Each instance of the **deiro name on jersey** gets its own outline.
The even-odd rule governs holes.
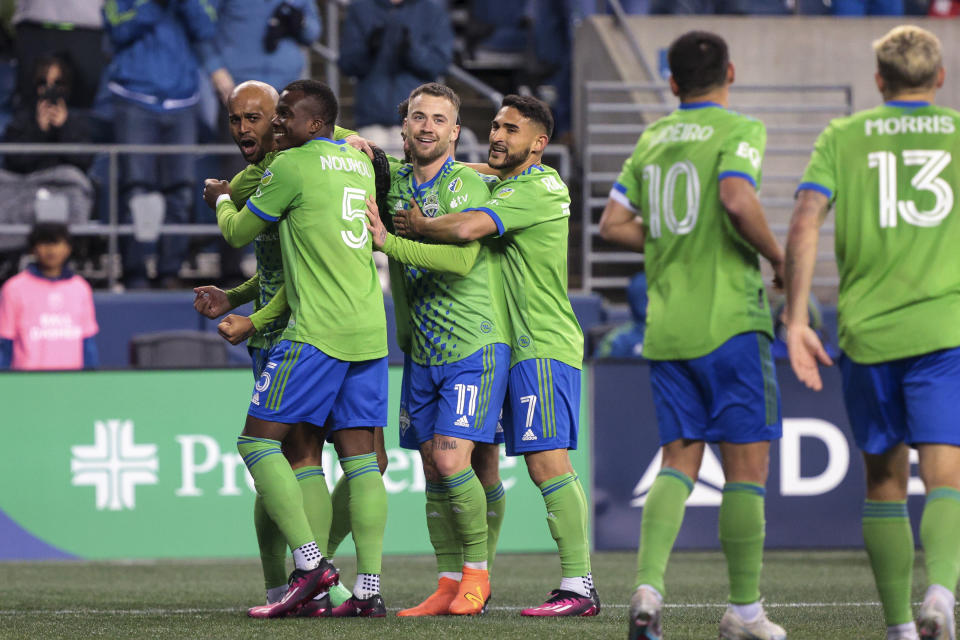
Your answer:
[[[931,116],[927,115],[916,116],[910,115],[902,115],[896,117],[871,119],[865,121],[865,135],[890,135],[919,133],[946,134],[954,133],[956,129],[954,119],[948,115]]]
[[[714,127],[707,125],[701,125],[693,123],[679,123],[662,128],[652,135],[651,146],[667,142],[676,142],[705,141],[710,139],[714,132]]]
[[[366,177],[374,177],[369,164],[354,158],[335,155],[324,155],[320,157],[321,163],[321,169],[324,171],[330,170],[351,172],[359,174]]]

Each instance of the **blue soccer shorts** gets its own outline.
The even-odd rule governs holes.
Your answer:
[[[269,349],[257,347],[252,347],[248,346],[247,348],[251,361],[251,365],[255,381],[259,379],[266,365],[269,355]]]
[[[903,441],[910,445],[926,443],[960,445],[960,418],[957,411],[960,406],[960,346],[911,357],[869,365],[856,363],[844,354],[839,359],[846,408],[856,444],[868,454],[881,454]]]
[[[556,360],[538,358],[520,361],[510,369],[508,399],[504,404],[502,425],[504,430],[507,455],[513,456],[540,451],[577,448],[581,389],[581,370]]]
[[[306,343],[283,340],[272,348],[263,371],[256,383],[248,412],[251,416],[267,421],[291,424],[304,421],[319,426],[329,425],[331,431],[348,428],[385,426],[387,418],[388,382],[388,367],[386,358],[354,362],[339,360]]]
[[[775,375],[770,338],[761,332],[749,332],[734,336],[707,355],[692,359],[651,361],[650,373],[661,446],[678,439],[699,440],[709,442],[746,443],[779,439],[782,434],[780,394]]]
[[[502,402],[506,393],[510,361],[509,345],[498,343],[485,346],[467,357],[447,364],[425,366],[405,358],[401,398],[401,422],[400,443],[403,448],[419,450],[422,443],[432,440],[435,434],[485,443],[495,443]]]

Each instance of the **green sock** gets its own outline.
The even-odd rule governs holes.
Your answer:
[[[380,575],[383,540],[387,516],[387,495],[375,454],[371,453],[339,459],[340,465],[349,484],[349,513],[357,557],[357,573]]]
[[[351,524],[349,508],[350,495],[348,482],[346,477],[342,476],[335,485],[331,495],[332,511],[332,520],[328,540],[326,556],[332,558],[341,543],[351,531]]]
[[[294,473],[286,459],[282,454],[280,442],[275,440],[240,436],[237,441],[238,450],[254,480],[257,493],[261,498],[264,509],[283,534],[284,538],[290,549],[295,549],[314,540],[310,524],[303,509],[302,494]]]
[[[261,497],[257,494],[254,505],[254,519],[265,586],[267,590],[287,584],[287,568],[286,564],[287,544],[283,534],[267,513]]]
[[[323,550],[327,548],[328,538],[331,527],[331,500],[322,466],[305,466],[294,471],[300,487],[303,500],[303,506],[319,549]]]
[[[451,476],[444,476],[442,480],[447,492],[453,515],[453,522],[461,542],[464,562],[480,563],[487,561],[487,527],[485,514],[486,502],[483,487],[471,466]]]
[[[488,571],[492,572],[493,564],[496,553],[497,544],[505,513],[506,498],[502,483],[498,481],[495,485],[484,487],[486,498],[487,545]]]
[[[960,528],[960,491],[950,487],[937,487],[928,492],[921,521],[920,532],[921,541],[924,549],[928,583],[941,585],[951,592],[955,591],[960,575],[960,538],[956,535]]]
[[[457,536],[451,507],[446,488],[443,484],[426,482],[426,518],[429,537],[435,552],[438,573],[462,571],[463,558],[461,543]]]
[[[914,543],[908,515],[906,501],[883,501],[865,500],[862,520],[863,536],[883,608],[885,620],[888,626],[906,623],[912,621],[911,600],[911,586],[914,557]]]
[[[730,595],[729,601],[734,604],[748,604],[756,602],[760,599],[759,584],[762,562],[765,533],[764,505],[765,489],[761,484],[742,482],[729,482],[724,485],[719,516],[719,536],[726,559],[729,579]]]
[[[686,501],[693,489],[693,482],[686,474],[674,469],[666,467],[660,471],[646,497],[642,513],[641,534],[638,555],[638,570],[635,585],[648,584],[665,596],[664,576],[668,560],[683,520]]]
[[[560,557],[562,577],[575,577],[586,576],[590,571],[589,545],[585,535],[586,528],[584,522],[587,517],[586,511],[580,491],[576,485],[580,482],[575,473],[567,473],[547,480],[539,485],[547,511],[547,521],[552,535],[557,544]]]

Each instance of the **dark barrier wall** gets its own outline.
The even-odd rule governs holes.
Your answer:
[[[865,484],[862,458],[853,441],[843,403],[839,371],[834,367],[824,370],[824,390],[815,394],[798,383],[786,362],[776,367],[783,401],[784,438],[772,447],[766,505],[767,547],[845,547],[862,545],[860,518]],[[593,454],[594,537],[597,550],[635,549],[638,543],[643,501],[660,467],[658,436],[649,379],[649,367],[646,363],[599,361],[592,366]],[[717,447],[712,447],[706,454],[699,479],[687,505],[685,520],[678,539],[679,548],[718,548],[717,519],[724,480]],[[918,477],[911,477],[909,507],[916,532],[923,503],[923,488]],[[911,475],[918,474],[914,463]]]

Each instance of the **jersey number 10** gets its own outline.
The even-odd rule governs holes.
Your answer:
[[[643,169],[643,177],[648,182],[649,226],[651,236],[658,239],[661,235],[661,215],[668,229],[675,235],[689,234],[696,224],[699,208],[700,182],[696,167],[689,161],[682,161],[674,164],[668,169],[661,185],[661,167],[657,165],[646,165]],[[679,220],[674,209],[675,193],[679,176],[685,176],[685,195],[686,209]]]
[[[935,198],[934,208],[924,211],[919,211],[914,200],[899,200],[897,190],[897,157],[893,152],[877,151],[868,154],[868,167],[878,169],[879,175],[880,228],[891,228],[897,226],[898,217],[902,218],[906,223],[922,227],[936,227],[950,213],[954,204],[954,196],[951,185],[939,176],[950,163],[952,158],[951,153],[943,150],[905,150],[901,153],[904,166],[921,166],[909,183],[917,190],[932,192]]]

